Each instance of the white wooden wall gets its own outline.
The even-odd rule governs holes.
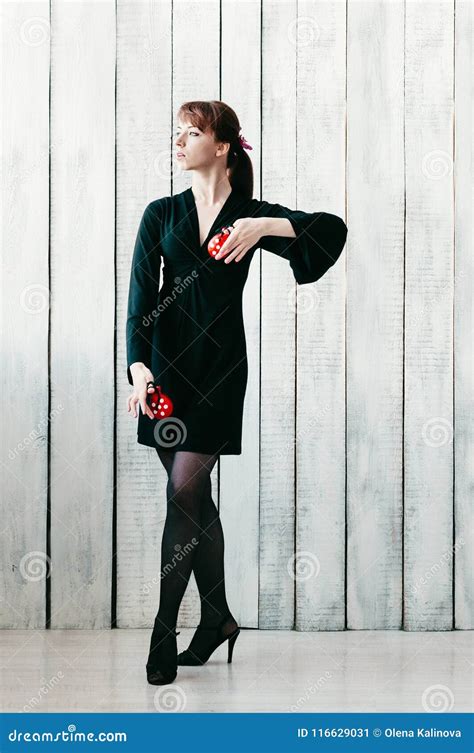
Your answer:
[[[467,0],[414,1],[200,0],[5,2],[2,9],[3,76],[2,443],[2,552],[1,625],[6,628],[149,627],[158,605],[161,532],[164,524],[166,475],[154,450],[136,444],[136,423],[126,412],[125,316],[131,255],[140,216],[149,200],[184,190],[192,181],[172,159],[175,113],[187,99],[224,99],[238,112],[244,134],[254,148],[255,196],[309,211],[330,211],[345,218],[350,232],[342,258],[320,282],[298,288],[287,263],[264,251],[254,257],[245,291],[244,306],[249,364],[242,456],[223,456],[213,472],[213,489],[226,533],[227,598],[244,627],[309,630],[376,629],[439,630],[473,629],[473,544],[472,173],[472,4]],[[180,625],[194,625],[199,620],[199,600],[193,576],[180,611]]]

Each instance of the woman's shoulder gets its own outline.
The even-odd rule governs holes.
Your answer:
[[[149,212],[153,212],[161,218],[163,218],[170,210],[179,208],[182,204],[186,190],[181,192],[170,195],[165,195],[157,198],[150,201],[146,208]]]
[[[149,202],[145,209],[145,210],[151,214],[155,214],[160,217],[161,217],[163,209],[165,208],[168,197],[164,196],[166,197],[161,197],[153,199]]]

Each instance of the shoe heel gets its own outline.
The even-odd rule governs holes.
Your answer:
[[[236,630],[238,631],[228,639],[228,656],[227,663],[231,663],[232,662],[232,658],[234,646],[237,638],[239,634],[240,630]]]

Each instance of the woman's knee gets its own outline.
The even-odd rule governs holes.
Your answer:
[[[168,504],[188,514],[200,512],[203,498],[203,493],[206,487],[206,480],[193,478],[187,481],[174,478],[172,472],[167,484],[167,498]]]

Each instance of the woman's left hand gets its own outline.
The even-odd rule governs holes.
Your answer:
[[[232,224],[234,229],[231,232],[214,259],[219,259],[225,256],[225,264],[233,260],[240,261],[245,255],[261,238],[263,229],[262,218],[255,218],[249,217],[235,220]]]

